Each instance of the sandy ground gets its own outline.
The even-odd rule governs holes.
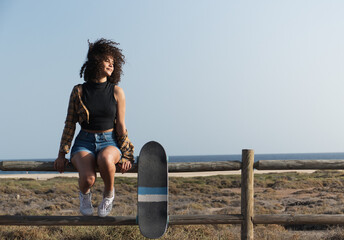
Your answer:
[[[58,173],[56,174],[2,174],[1,173],[0,178],[17,178],[15,179],[23,178],[27,178],[40,180],[44,180],[56,177],[78,177],[78,173],[64,173],[60,174]],[[241,173],[240,169],[239,171],[224,171],[202,172],[198,172],[176,173],[169,173],[169,177],[196,177],[203,176],[226,175],[236,175],[241,174]],[[312,173],[316,170],[271,170],[267,171],[263,170],[259,171],[260,170],[254,170],[255,175],[256,174],[276,173],[293,172],[308,173]],[[115,176],[120,177],[126,177],[137,178],[137,173],[128,173],[122,174],[120,173]],[[97,173],[97,176],[100,177],[99,173]]]

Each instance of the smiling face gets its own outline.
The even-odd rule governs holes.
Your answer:
[[[107,77],[110,77],[112,74],[114,70],[114,61],[113,57],[109,56],[107,56],[102,62],[103,67],[102,67],[104,75]]]

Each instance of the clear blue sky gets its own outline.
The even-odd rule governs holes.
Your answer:
[[[83,82],[79,77],[79,70],[85,59],[88,47],[87,40],[94,41],[101,37],[111,39],[120,43],[127,60],[120,86],[125,90],[127,101],[127,111],[126,122],[130,137],[136,147],[136,156],[145,142],[152,140],[161,142],[169,155],[240,154],[243,148],[252,148],[258,153],[343,152],[344,114],[342,107],[344,100],[344,24],[344,1],[301,1],[297,0],[287,1],[201,1],[182,0],[170,1],[151,0],[141,1],[90,1],[1,0],[0,5],[0,68],[1,76],[0,99],[0,159],[56,158],[65,119],[70,91],[74,85]]]

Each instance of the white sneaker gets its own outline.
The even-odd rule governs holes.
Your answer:
[[[111,212],[113,204],[114,198],[114,194],[113,197],[109,198],[105,197],[101,203],[98,207],[98,216],[101,217],[105,217]]]
[[[91,200],[92,195],[91,192],[87,194],[84,194],[80,192],[79,194],[80,204],[80,211],[82,215],[87,216],[92,216],[93,214],[93,208]]]

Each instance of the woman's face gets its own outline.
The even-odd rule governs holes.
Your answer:
[[[102,62],[103,66],[103,70],[104,74],[108,77],[113,73],[114,67],[114,62],[113,57],[109,56],[105,58]]]

